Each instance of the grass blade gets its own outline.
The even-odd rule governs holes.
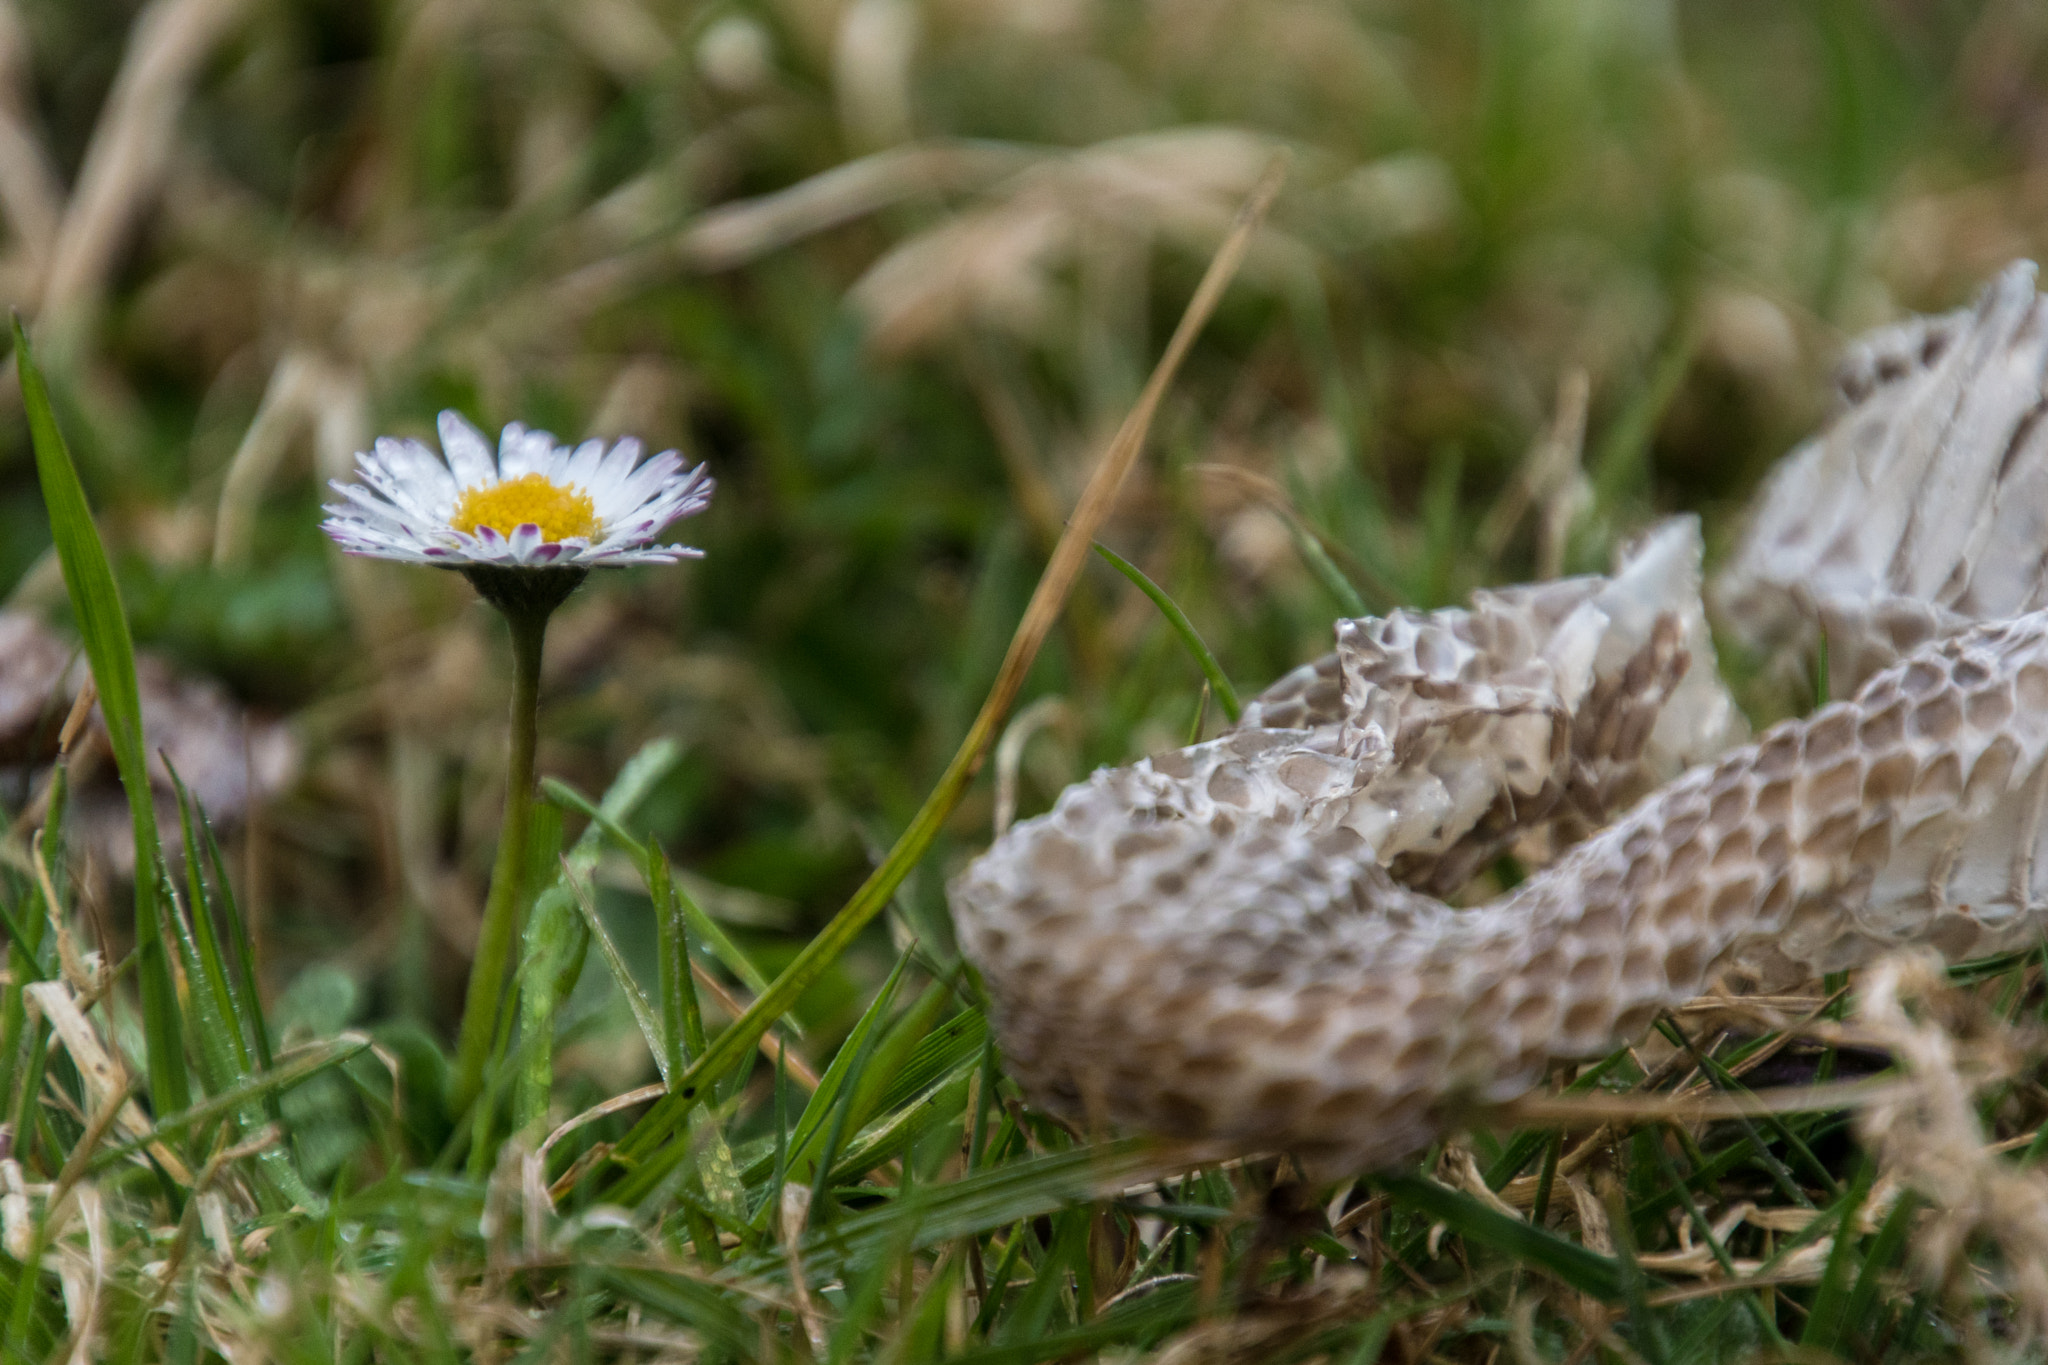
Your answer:
[[[1332,558],[1318,534],[1295,518],[1288,518],[1288,528],[1297,552],[1314,577],[1347,618],[1359,618],[1368,614],[1367,605],[1357,589]]]
[[[17,1084],[21,1077],[16,1068],[28,1019],[22,989],[29,981],[43,979],[41,948],[44,930],[56,908],[44,905],[40,879],[33,879],[24,903],[25,917],[20,923],[0,906],[0,922],[4,922],[10,941],[8,981],[0,991],[0,1095],[19,1095]],[[35,853],[48,856],[53,876],[62,874],[62,822],[68,790],[68,755],[61,752],[53,766],[44,826]]]
[[[598,1280],[626,1300],[644,1307],[649,1313],[681,1325],[700,1337],[720,1358],[742,1360],[757,1358],[762,1334],[753,1320],[744,1313],[729,1293],[683,1275],[637,1267],[604,1270]]]
[[[1084,1206],[1068,1209],[1054,1220],[1052,1241],[1033,1270],[1031,1280],[999,1333],[999,1345],[1015,1347],[1036,1342],[1048,1334],[1054,1312],[1058,1309],[1071,1272],[1077,1280],[1085,1276],[1089,1233],[1094,1211]]]
[[[343,1062],[369,1049],[371,1041],[359,1036],[343,1036],[310,1045],[282,1059],[275,1069],[252,1077],[197,1104],[160,1119],[149,1131],[95,1151],[89,1170],[97,1170],[152,1145],[186,1133],[198,1125],[210,1122],[291,1087],[331,1065]]]
[[[543,1126],[553,1090],[557,1013],[575,986],[585,964],[591,935],[577,905],[564,900],[551,885],[537,900],[524,932],[518,974],[518,1079],[515,1086],[514,1131],[526,1132]],[[562,861],[560,812],[550,805],[540,805],[534,813],[535,847],[551,850]],[[530,884],[541,885],[552,879],[539,867],[530,869]]]
[[[581,914],[627,1002],[666,1082],[670,1080],[668,1048],[657,1015],[600,918],[585,883],[595,869],[602,840],[608,832],[625,840],[630,853],[643,853],[639,844],[623,834],[616,822],[627,817],[677,761],[681,750],[672,739],[662,738],[648,742],[623,766],[599,804],[551,779],[543,781],[544,792],[556,806],[567,805],[588,815],[592,821],[566,855],[559,856],[559,873],[554,883],[536,898],[535,915],[540,916],[543,901],[558,897],[572,903]]]
[[[953,1118],[964,1110],[969,1080],[980,1066],[979,1055],[965,1058],[899,1106],[882,1108],[882,1116],[861,1129],[832,1164],[831,1179],[845,1184],[902,1154],[935,1124]]]
[[[818,1153],[812,1205],[814,1214],[829,1184],[830,1175],[842,1149],[842,1142],[848,1129],[865,1116],[859,1113],[863,1098],[879,1087],[870,1083],[874,1079],[887,1079],[887,1062],[871,1071],[883,1033],[880,1024],[900,984],[903,968],[911,959],[911,954],[905,953],[878,998],[877,1027],[869,1031],[856,1043],[850,1038],[847,1045],[856,1049],[846,1076],[844,1099],[831,1112],[830,1122]]]
[[[1184,646],[1194,658],[1230,721],[1236,723],[1241,713],[1241,706],[1236,692],[1215,657],[1178,604],[1143,571],[1097,541],[1092,548],[1152,601],[1179,636]]]
[[[1866,1160],[1841,1201],[1834,1243],[1799,1342],[1802,1347],[1840,1354],[1854,1325],[1848,1313],[1853,1293],[1850,1276],[1855,1258],[1856,1224],[1876,1172]]]
[[[620,823],[620,818],[558,779],[549,778],[542,781],[543,794],[548,800],[588,816],[593,822],[582,838],[611,837],[635,862],[652,896],[656,874],[653,863],[665,857],[660,850],[633,837]],[[658,875],[667,883],[691,931],[696,932],[707,948],[756,995],[767,990],[770,983],[760,970],[695,902],[674,878],[671,870],[664,867]],[[801,1036],[801,1031],[792,1025],[791,1032]]]
[[[222,1023],[222,1037],[213,1044],[201,1038],[202,1046],[224,1046],[223,1061],[232,1063],[234,1078],[240,1080],[251,1071],[251,1054],[248,1036],[250,1021],[227,972],[213,922],[211,895],[203,880],[202,863],[194,830],[193,802],[189,792],[165,754],[164,763],[172,778],[179,813],[180,833],[186,868],[189,950],[188,976],[195,974],[212,998],[213,1011]],[[254,1032],[262,1030],[262,1020],[256,1019]]]
[[[910,958],[907,953],[899,958],[893,971],[840,1048],[802,1112],[789,1140],[781,1180],[809,1179],[813,1172],[803,1167],[835,1113],[844,1124],[844,1101],[850,1102],[876,1034],[888,1014]],[[760,1215],[763,1219],[773,1213],[775,1200],[765,1203]]]
[[[189,989],[185,1000],[201,1083],[208,1091],[216,1093],[233,1085],[246,1074],[246,1066],[240,1064],[228,1036],[232,1029],[232,1016],[221,1009],[219,999],[211,988],[191,925],[196,916],[187,915],[160,859],[152,868],[161,885],[160,897]]]
[[[1862,1335],[1867,1339],[1873,1332],[1880,1294],[1884,1292],[1883,1277],[1893,1271],[1905,1253],[1917,1213],[1923,1206],[1919,1197],[1908,1191],[1901,1194],[1880,1228],[1863,1262],[1842,1317],[1848,1332]],[[1847,1223],[1835,1235],[1842,1237],[1854,1235],[1852,1227]]]
[[[138,871],[134,881],[134,928],[151,1100],[159,1113],[184,1109],[191,1103],[176,993],[162,932],[157,880],[143,871],[159,848],[131,636],[118,588],[67,445],[55,419],[44,378],[34,360],[26,333],[18,316],[14,321],[17,367],[41,486],[64,582],[85,647],[110,742],[130,810]]]
[[[235,896],[218,839],[202,808],[197,814],[200,827],[205,836],[207,857],[215,893],[220,899],[223,920],[227,926],[234,951],[235,984],[251,1036],[250,1041],[258,1069],[268,1071],[275,1063],[267,1026],[263,1015],[253,943]]]
[[[1625,1271],[1613,1258],[1605,1257],[1547,1231],[1498,1213],[1470,1196],[1418,1176],[1403,1174],[1380,1174],[1372,1180],[1400,1202],[1442,1222],[1467,1239],[1506,1252],[1524,1263],[1545,1269],[1565,1283],[1606,1303],[1622,1301],[1627,1291]]]
[[[814,1281],[840,1276],[898,1245],[908,1229],[910,1249],[922,1250],[1053,1213],[1076,1202],[1091,1199],[1186,1168],[1187,1160],[1152,1140],[1125,1138],[1009,1162],[949,1183],[926,1186],[885,1205],[845,1216],[827,1228],[806,1233],[802,1262]],[[735,1263],[734,1276],[786,1280],[787,1266],[779,1250],[768,1250]]]
[[[1647,482],[1649,452],[1658,425],[1677,394],[1700,347],[1700,328],[1690,321],[1679,328],[1661,350],[1647,380],[1632,396],[1598,445],[1590,470],[1600,512],[1612,516],[1620,499],[1640,491]]]
[[[566,892],[560,887],[550,889],[543,898],[566,894],[572,897],[627,1003],[652,1055],[656,1060],[664,1082],[672,1086],[675,1078],[668,1071],[670,1053],[659,1017],[606,928],[587,889],[579,879],[565,875]]]
[[[660,996],[664,1037],[669,1053],[669,1074],[682,1075],[690,1058],[704,1053],[706,1041],[700,1005],[691,971],[684,897],[679,893],[665,857],[651,856],[647,863],[656,922]]]

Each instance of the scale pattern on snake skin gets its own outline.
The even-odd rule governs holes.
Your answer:
[[[2028,914],[2048,900],[2048,859],[2036,859],[2048,725],[2048,612],[1967,631],[1875,677],[1859,695],[1685,774],[1504,898],[1463,911],[1399,886],[1356,831],[1260,817],[1153,767],[1148,782],[1081,784],[971,867],[953,888],[965,946],[991,985],[1008,1067],[1033,1098],[1060,1112],[1243,1151],[1285,1148],[1327,1172],[1382,1167],[1429,1143],[1469,1101],[1505,1101],[1537,1084],[1551,1059],[1598,1055],[1697,993],[1711,974],[1733,965],[1770,979],[1839,970],[1899,941],[1930,942],[1952,956],[1996,949],[2035,927]]]
[[[1335,652],[1289,673],[1249,703],[1232,735],[1155,761],[1180,780],[1229,792],[1236,808],[1318,830],[1342,826],[1360,835],[1404,884],[1439,895],[1454,891],[1513,844],[1539,863],[1663,781],[1747,736],[1745,723],[1716,675],[1699,592],[1700,533],[1692,518],[1677,518],[1657,528],[1626,554],[1614,578],[1591,576],[1476,593],[1472,607],[1337,622]]]
[[[2036,266],[2023,260],[2004,269],[1970,309],[1884,328],[1852,344],[1837,370],[1839,412],[1825,429],[1782,460],[1762,489],[1744,535],[1713,585],[1716,615],[1742,644],[1805,669],[1817,630],[1826,630],[1834,694],[1846,697],[1869,675],[1930,640],[1946,637],[1977,621],[2006,619],[2048,606],[2048,421],[2048,298],[2036,292]]]
[[[1893,943],[1930,943],[1952,957],[1998,949],[2038,930],[2048,735],[2048,612],[1972,627],[1971,619],[2044,596],[2041,507],[2009,505],[2048,465],[2040,415],[2048,342],[2030,268],[2014,267],[1968,312],[1891,329],[1859,345],[1844,366],[1845,411],[1776,478],[1716,596],[1753,613],[1751,641],[1785,648],[1807,613],[1828,627],[1837,689],[1868,677],[1854,697],[1701,767],[1742,733],[1714,671],[1698,596],[1698,531],[1682,520],[1658,529],[1612,579],[1578,579],[1478,595],[1472,609],[1339,623],[1337,652],[1276,682],[1222,739],[1092,777],[1001,839],[952,886],[962,944],[989,982],[1009,1068],[1036,1101],[1088,1122],[1104,1120],[1237,1151],[1284,1148],[1331,1172],[1387,1165],[1440,1136],[1468,1102],[1504,1101],[1537,1083],[1551,1060],[1602,1053],[1724,973],[1777,983],[1858,964]],[[1637,807],[1486,907],[1457,911],[1438,899],[1510,843],[1538,864],[1653,786]]]

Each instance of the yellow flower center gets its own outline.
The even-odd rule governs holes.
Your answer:
[[[472,534],[485,525],[508,537],[522,524],[537,525],[545,542],[558,542],[571,537],[595,538],[599,527],[592,500],[582,489],[559,486],[537,473],[527,473],[491,486],[466,489],[459,498],[449,524],[457,531]]]

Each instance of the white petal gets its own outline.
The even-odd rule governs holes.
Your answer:
[[[425,548],[411,541],[370,533],[365,533],[359,528],[329,522],[322,527],[344,552],[364,556],[411,562],[433,562],[427,554]]]
[[[375,545],[394,552],[403,552],[407,557],[438,548],[448,548],[441,544],[441,537],[394,533],[359,526],[352,529],[352,539],[363,545]]]
[[[691,471],[684,483],[679,486],[678,499],[678,516],[694,515],[708,507],[716,488],[716,480],[709,474],[707,466],[701,464]]]
[[[698,513],[708,506],[715,484],[700,466],[688,479],[676,482],[632,515],[630,523],[636,525],[654,523],[646,534],[650,537],[676,520]]]
[[[665,451],[651,458],[634,470],[630,476],[621,483],[616,493],[620,509],[617,515],[624,516],[659,494],[665,484],[676,477],[676,473],[682,466],[681,456],[675,451]]]
[[[545,431],[533,431],[528,433],[524,445],[530,469],[559,484],[570,451],[559,445],[551,434]]]
[[[578,547],[569,541],[557,542],[544,542],[532,550],[524,561],[538,567],[543,567],[576,562]]]
[[[600,544],[599,549],[608,553],[613,551],[634,549],[649,546],[664,528],[664,524],[650,519],[637,519],[624,525]]]
[[[501,563],[510,560],[511,543],[492,526],[482,525],[472,536],[464,537],[468,543],[463,546],[476,561],[488,563]]]
[[[344,553],[367,558],[376,558],[392,562],[425,565],[437,564],[439,561],[418,553],[364,548],[340,545]]]
[[[606,505],[615,505],[625,496],[620,491],[631,474],[643,450],[641,442],[631,437],[624,437],[615,443],[602,462],[590,488],[591,494],[601,516]]]
[[[568,486],[582,488],[596,503],[595,480],[605,447],[602,441],[590,440],[576,447],[560,472],[560,482]]]
[[[426,558],[425,551],[422,547],[411,544],[395,544],[382,540],[342,536],[337,534],[335,538],[337,543],[344,551],[355,554],[414,562]]]
[[[618,528],[598,543],[596,549],[599,554],[608,554],[614,551],[636,547],[645,543],[649,538],[649,534],[639,530],[640,523],[634,522]]]
[[[343,484],[337,481],[331,485],[347,499],[350,505],[345,510],[338,507],[328,509],[338,515],[369,524],[410,531],[416,519],[408,518],[404,511],[377,498],[372,491],[359,484]]]
[[[552,478],[555,447],[554,438],[548,432],[529,430],[522,423],[512,422],[505,427],[500,439],[498,462],[501,477],[508,480],[532,473]]]
[[[459,413],[451,409],[440,413],[438,424],[449,466],[457,482],[465,489],[491,485],[497,481],[497,470],[485,437]]]
[[[607,554],[598,562],[610,566],[621,566],[635,564],[666,564],[673,563],[680,559],[701,557],[703,552],[689,546],[648,546],[614,551]]]
[[[359,465],[358,474],[363,483],[380,496],[384,502],[408,519],[420,522],[446,520],[445,516],[430,504],[423,502],[403,480],[395,477],[372,457]]]
[[[421,480],[409,477],[403,469],[394,471],[389,462],[374,453],[359,457],[358,478],[395,507],[421,518],[445,519],[444,507],[452,507],[452,497],[445,501],[436,496],[433,488]],[[445,480],[449,477],[443,467],[440,472]]]
[[[515,421],[508,424],[502,429],[495,459],[498,476],[501,480],[508,480],[527,472],[521,453],[520,447],[527,430],[523,423]]]
[[[539,525],[532,523],[524,523],[515,528],[509,539],[510,557],[514,562],[523,563],[530,562],[535,552],[546,542]]]
[[[379,437],[374,445],[375,455],[393,475],[405,481],[422,503],[429,506],[452,505],[461,490],[441,457],[418,440]]]

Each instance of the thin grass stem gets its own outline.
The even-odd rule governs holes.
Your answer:
[[[1231,722],[1236,723],[1241,713],[1241,706],[1236,692],[1214,655],[1179,605],[1155,582],[1139,568],[1097,541],[1092,548],[1150,599],[1173,628],[1201,670],[1215,696]]]

